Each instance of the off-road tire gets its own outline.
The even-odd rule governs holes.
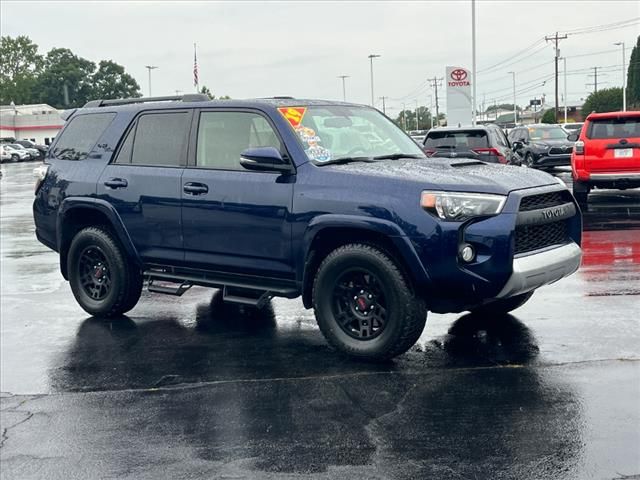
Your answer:
[[[425,326],[427,311],[424,300],[415,294],[412,286],[396,263],[390,256],[377,247],[364,244],[349,244],[337,248],[324,259],[317,271],[313,283],[312,298],[315,314],[319,327],[329,344],[336,349],[350,356],[371,361],[385,361],[403,353],[413,346],[420,336]],[[378,335],[369,339],[357,339],[349,335],[336,319],[335,308],[336,297],[334,295],[339,280],[354,271],[363,270],[370,272],[376,279],[385,302],[386,318],[384,327]]]
[[[534,291],[525,293],[504,299],[498,300],[472,310],[470,311],[475,314],[488,315],[499,315],[508,313],[524,305],[533,295]]]
[[[75,298],[81,307],[91,315],[103,317],[112,317],[120,315],[132,309],[137,303],[141,294],[143,282],[142,275],[138,267],[130,261],[120,244],[105,227],[86,227],[78,232],[73,239],[68,252],[67,267],[70,285]],[[104,257],[110,285],[104,297],[99,299],[92,298],[83,285],[83,277],[81,273],[81,257],[87,252],[98,252]]]

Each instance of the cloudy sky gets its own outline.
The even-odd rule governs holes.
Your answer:
[[[148,91],[146,64],[158,66],[152,77],[154,95],[193,91],[193,44],[197,42],[200,84],[208,86],[216,95],[229,95],[235,98],[281,95],[318,98],[342,98],[342,87],[337,75],[347,75],[347,100],[365,103],[370,102],[369,53],[382,55],[375,62],[375,95],[388,97],[387,106],[391,113],[405,105],[414,109],[416,100],[427,106],[434,93],[425,79],[444,76],[445,65],[471,66],[471,4],[469,0],[370,2],[291,1],[283,2],[106,2],[4,1],[0,3],[1,35],[28,35],[44,53],[53,47],[66,47],[89,60],[111,59],[123,65],[139,82],[145,95]],[[567,56],[568,102],[577,103],[591,91],[588,67],[600,66],[599,85],[605,87],[621,85],[621,50],[612,43],[626,41],[627,59],[640,31],[640,21],[623,28],[594,28],[582,33],[578,30],[640,18],[640,1],[491,1],[477,0],[478,103],[511,102],[511,70],[517,73],[518,103],[523,104],[535,96],[553,96],[553,48],[541,39],[555,32],[576,32],[560,43],[561,55]],[[445,94],[441,93],[441,107],[446,103]]]

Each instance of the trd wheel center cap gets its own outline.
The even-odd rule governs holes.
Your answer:
[[[100,279],[103,277],[104,273],[103,267],[99,266],[100,267],[96,267],[94,272],[94,276],[96,279]]]
[[[372,304],[371,298],[368,298],[372,296],[370,295],[359,295],[355,300],[355,306],[356,310],[361,312],[365,312],[369,311]]]

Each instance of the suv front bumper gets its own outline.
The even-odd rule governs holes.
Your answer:
[[[505,298],[521,294],[555,282],[573,273],[579,268],[583,250],[574,242],[562,246],[527,255],[514,258],[513,263],[513,272],[497,298]]]

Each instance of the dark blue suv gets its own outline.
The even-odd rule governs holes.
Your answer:
[[[387,359],[409,350],[422,333],[428,312],[482,311],[488,314],[511,311],[528,300],[535,289],[573,273],[580,266],[581,215],[571,194],[561,182],[543,172],[467,159],[428,159],[418,146],[390,120],[371,107],[344,103],[283,98],[213,101],[197,94],[181,97],[94,101],[66,115],[66,124],[47,154],[46,164],[38,170],[34,211],[37,239],[60,254],[60,268],[80,306],[94,316],[117,316],[135,307],[144,284],[153,292],[180,295],[193,285],[222,288],[225,301],[261,306],[272,297],[302,298],[306,308],[314,308],[318,324],[330,344],[343,352],[366,359]]]

